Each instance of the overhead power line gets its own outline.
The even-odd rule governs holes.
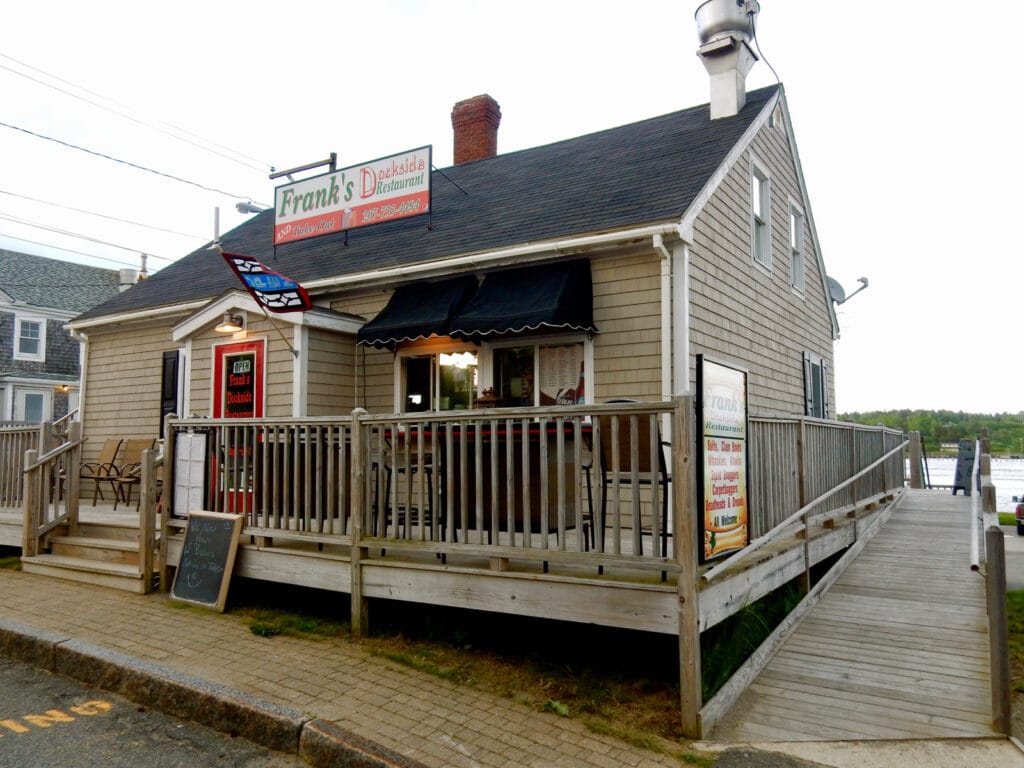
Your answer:
[[[117,222],[145,228],[156,231],[206,241],[207,236],[191,234],[124,219],[78,208],[4,190],[0,190],[0,194],[5,195],[62,209],[93,216]]]
[[[231,148],[200,136],[184,128],[160,121],[165,126],[184,135],[173,133],[149,122],[96,102],[7,66],[0,64],[0,68],[43,86],[59,92],[142,126],[158,132],[207,152],[260,172],[273,171],[272,165],[251,157]],[[6,55],[0,53],[0,57],[95,97],[127,109],[125,105],[121,104],[115,100]],[[229,155],[211,148],[214,147],[232,153]],[[187,137],[199,140],[194,141]]]
[[[29,239],[0,232],[0,236],[9,239],[31,244],[42,246],[46,248],[75,254],[133,269],[137,269],[139,265],[107,257],[99,256],[90,253]]]
[[[7,221],[28,226],[61,235],[68,236],[102,245],[108,246],[135,253],[143,253],[142,249],[134,248],[113,243],[95,238],[89,236],[41,224],[17,217],[0,214],[0,220]],[[154,258],[169,262],[175,261],[167,257],[150,254],[146,254]]]
[[[212,192],[236,199],[252,199],[247,195],[234,193],[205,185],[112,156],[30,130],[4,122],[0,122],[0,126],[24,133],[31,136],[56,143],[66,147],[80,151],[137,169]]]

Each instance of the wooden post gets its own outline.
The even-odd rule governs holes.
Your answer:
[[[986,529],[986,547],[988,555],[988,567],[986,575],[986,593],[989,619],[990,675],[993,724],[998,732],[1009,736],[1011,732],[1010,668],[1008,642],[1008,621],[1006,605],[1006,585],[1004,535],[999,526],[991,526]]]
[[[164,421],[164,443],[163,486],[160,504],[161,509],[160,520],[160,535],[157,543],[156,562],[160,592],[168,593],[171,587],[171,583],[168,561],[168,539],[170,531],[169,523],[172,516],[173,504],[174,475],[176,452],[176,433],[173,426],[173,414],[168,414]]]
[[[698,541],[695,474],[693,421],[694,403],[692,396],[674,398],[672,438],[672,493],[673,523],[677,557],[680,568],[677,586],[678,600],[679,654],[682,733],[689,738],[702,738],[700,712],[702,705],[702,685],[699,601],[697,589],[697,552],[702,543]]]
[[[78,420],[70,423],[67,438],[69,442],[75,445],[65,457],[64,466],[66,477],[66,502],[69,519],[69,533],[76,536],[78,532],[81,483],[80,474],[82,452],[81,439],[82,424]]]
[[[39,521],[39,472],[38,468],[23,474],[23,530],[22,553],[23,557],[32,557],[38,554],[38,538],[36,534]],[[40,453],[36,450],[31,449],[25,452],[24,466],[28,467],[35,463]]]
[[[922,470],[922,451],[921,440],[919,431],[910,431],[910,444],[909,448],[910,452],[909,464],[910,474],[910,488],[915,489],[923,489]]]
[[[352,542],[350,552],[351,584],[351,597],[350,620],[352,637],[362,637],[367,630],[368,604],[363,592],[361,563],[368,553],[368,549],[362,545],[363,528],[366,511],[366,481],[369,456],[362,419],[368,413],[365,409],[357,408],[352,411],[352,443],[350,513],[352,524]]]
[[[144,450],[141,455],[140,499],[139,540],[139,554],[138,567],[142,582],[143,595],[152,592],[154,563],[153,550],[155,542],[155,465],[154,460],[155,452],[151,450]]]

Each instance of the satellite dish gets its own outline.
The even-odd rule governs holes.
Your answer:
[[[848,295],[838,281],[827,275],[827,282],[831,300],[837,305],[841,305],[850,298],[866,288],[869,282],[866,277],[861,277],[857,279],[861,285],[852,293]]]
[[[837,304],[842,304],[846,299],[845,291],[839,282],[830,276],[828,276],[827,279],[828,288],[831,300]]]

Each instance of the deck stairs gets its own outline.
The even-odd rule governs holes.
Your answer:
[[[24,572],[110,587],[140,594],[148,592],[155,574],[149,574],[150,584],[146,583],[140,567],[139,527],[129,522],[83,522],[79,523],[78,533],[71,535],[66,529],[55,529],[49,540],[49,552],[22,558],[22,568]]]

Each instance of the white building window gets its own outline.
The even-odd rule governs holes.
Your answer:
[[[472,409],[478,386],[478,354],[474,351],[454,348],[448,351],[424,351],[418,354],[414,349],[398,356],[400,393],[399,412],[415,412]]]
[[[398,351],[395,370],[396,393],[395,412],[409,413],[466,409],[480,406],[478,399],[487,407],[506,407],[574,404],[592,401],[587,371],[592,365],[584,340],[574,335],[512,339],[476,346],[457,342],[411,345]]]
[[[791,285],[797,291],[803,292],[805,279],[804,236],[804,229],[805,219],[803,213],[795,204],[791,204],[789,225],[790,237]]]
[[[753,259],[767,269],[771,269],[771,223],[770,179],[767,172],[755,162],[752,163],[751,180],[752,222],[752,245]]]
[[[15,360],[45,361],[46,323],[45,319],[21,317],[16,317],[14,333],[13,356]]]

